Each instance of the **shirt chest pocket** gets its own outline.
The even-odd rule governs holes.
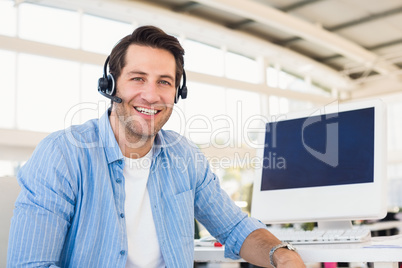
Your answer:
[[[173,196],[171,198],[171,207],[174,211],[170,214],[174,216],[172,224],[177,224],[176,228],[181,235],[185,237],[194,237],[194,198],[193,191],[189,190]]]

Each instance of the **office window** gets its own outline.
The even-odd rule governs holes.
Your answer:
[[[80,28],[80,24],[79,13],[60,9],[46,7],[30,4],[23,3],[19,5],[19,35],[21,38],[61,46],[75,48],[79,48]]]
[[[295,83],[299,82],[297,81],[299,80],[295,77],[294,76],[282,71],[279,71],[278,79],[278,87],[282,89],[287,89],[296,88]]]
[[[286,98],[282,97],[280,97],[279,100],[279,106],[280,114],[285,114],[290,112],[290,100]]]
[[[274,96],[270,96],[269,99],[269,112],[270,116],[285,114],[289,112],[289,100],[286,98]]]
[[[106,54],[109,55],[111,51],[117,42],[123,37],[132,33],[135,28],[130,24],[108,19],[85,14],[84,13],[82,20],[82,49],[93,52]]]
[[[302,101],[291,99],[289,99],[286,103],[287,106],[289,110],[289,112],[294,112],[298,111],[309,110],[313,108],[314,106],[312,102]]]
[[[98,80],[103,74],[103,66],[99,65],[85,64],[81,64],[81,80],[80,101],[80,105],[74,109],[79,112],[75,116],[76,121],[73,122],[74,124],[83,123],[90,119],[96,118],[100,118],[108,107],[110,106],[110,100],[103,96],[98,92],[97,84]]]
[[[398,179],[402,181],[402,163],[397,163],[399,164],[389,164],[388,167],[387,171],[387,175],[389,179]]]
[[[82,101],[87,102],[92,102],[96,103],[100,100],[107,99],[101,95],[98,91],[97,83],[99,78],[103,76],[103,66],[99,65],[86,64],[82,64],[81,67],[81,72],[82,78],[81,82],[82,90],[80,93],[80,97]]]
[[[269,67],[266,69],[267,81],[267,85],[271,87],[284,89],[307,93],[317,94],[330,96],[330,92],[325,90],[317,85],[313,84],[314,83],[308,81],[308,79],[303,79],[281,70],[279,67]]]
[[[305,92],[309,92],[323,95],[327,96],[331,96],[331,91],[328,89],[321,88],[319,85],[316,85],[312,83],[313,84],[311,84],[307,87],[307,91]]]
[[[275,88],[277,88],[279,85],[279,75],[280,71],[278,69],[270,67],[269,66],[266,70],[267,81],[266,81],[268,86]]]
[[[185,129],[184,133],[187,137],[202,148],[213,146],[217,144],[221,144],[226,141],[226,133],[223,129],[229,124],[226,116],[225,98],[225,90],[221,87],[198,83],[188,83],[189,92],[188,97],[185,101],[184,105],[185,109],[184,117],[185,119],[180,126],[181,134]]]
[[[267,85],[273,87],[283,89],[288,89],[298,91],[306,91],[307,85],[303,80],[290,74],[283,71],[278,67],[272,68],[274,67],[269,67],[266,69],[267,81]]]
[[[318,87],[310,82],[308,82],[301,78],[290,74],[284,73],[283,74],[285,75],[283,75],[285,83],[284,87],[290,90],[307,93],[310,93],[322,95],[330,95],[330,92]]]
[[[18,101],[17,110],[17,127],[21,129],[45,132],[50,132],[64,128],[66,117],[72,107],[79,102],[79,63],[27,54],[20,54],[18,59],[19,71],[18,77],[17,96]]]
[[[224,72],[224,52],[220,49],[203,44],[195,41],[189,40],[185,40],[183,44],[185,51],[185,69],[206,74],[218,76],[223,76]]]
[[[402,94],[400,93],[381,97],[385,103],[387,108],[387,139],[388,159],[387,174],[389,187],[388,188],[388,197],[389,207],[393,206],[397,208],[402,208],[402,199],[401,195],[402,189],[402,163],[401,159],[402,151],[402,124],[400,119],[402,112]]]
[[[243,145],[253,147],[254,142],[257,138],[256,134],[255,129],[263,127],[263,121],[259,119],[261,119],[261,98],[258,93],[250,92],[244,90],[228,89],[226,95],[226,99],[227,111],[229,116],[233,121],[235,128],[232,137],[234,144],[238,147]]]
[[[287,85],[288,89],[301,92],[305,92],[309,91],[309,87],[310,85],[306,83],[303,79],[288,74],[285,80],[287,79],[290,82],[288,86]]]
[[[225,55],[225,71],[226,77],[231,79],[238,80],[251,83],[259,83],[261,80],[259,69],[259,66],[255,60],[232,52],[227,52]]]
[[[17,26],[16,22],[17,18],[17,14],[16,9],[14,6],[14,1],[0,1],[0,34],[10,36],[16,36]]]
[[[314,106],[313,102],[294,100],[296,99],[290,99],[282,97],[274,96],[270,96],[268,102],[268,108],[270,119],[273,120],[278,116],[293,112],[300,111],[304,111],[312,109]]]
[[[402,150],[402,125],[401,120],[402,108],[402,104],[398,102],[392,102],[394,101],[387,103],[388,121],[388,150],[393,151],[395,151]],[[402,178],[402,174],[401,172],[401,176]]]
[[[0,50],[0,56],[1,62],[0,67],[1,81],[1,98],[2,102],[0,106],[0,128],[13,128],[15,123],[15,106],[16,104],[15,91],[16,73],[15,75],[16,65],[16,53],[2,50]]]
[[[233,129],[230,133],[230,143],[227,147],[228,152],[219,158],[220,160],[219,166],[215,164],[215,170],[220,176],[222,187],[243,211],[250,212],[253,180],[257,174],[253,165],[259,132],[264,130],[264,121],[267,119],[261,115],[261,98],[260,94],[243,90],[231,89],[226,89],[226,96],[227,115],[231,120]]]
[[[15,166],[13,161],[1,161],[0,159],[0,180],[1,178],[2,177],[13,176],[17,175],[15,173]]]
[[[220,169],[217,173],[221,174],[220,175],[221,181],[221,186],[230,197],[245,213],[250,213],[251,209],[251,205],[253,185],[254,176],[258,176],[256,169],[251,166],[247,166],[250,161],[242,159],[240,164],[235,162],[234,165],[229,167]]]

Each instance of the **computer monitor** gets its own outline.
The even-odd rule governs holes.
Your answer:
[[[267,224],[307,222],[316,222],[320,224],[350,226],[351,220],[376,219],[383,218],[387,213],[386,180],[386,126],[385,105],[378,99],[340,104],[336,102],[312,111],[292,113],[285,116],[279,116],[276,121],[267,123],[265,132],[263,136],[264,142],[259,154],[263,161],[259,168],[259,174],[255,180],[252,200],[251,215]]]

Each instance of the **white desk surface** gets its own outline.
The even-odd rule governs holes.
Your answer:
[[[304,262],[306,263],[325,262],[371,262],[375,263],[375,267],[398,267],[397,263],[402,261],[402,235],[395,235],[397,236],[381,237],[372,237],[370,242],[353,244],[327,244],[305,245],[295,245]],[[195,262],[237,262],[234,260],[224,258],[224,247],[195,247]],[[244,260],[236,260],[240,262]]]

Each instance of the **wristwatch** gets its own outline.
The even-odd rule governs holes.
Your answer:
[[[287,249],[292,251],[296,251],[296,248],[291,244],[287,242],[281,242],[281,243],[275,246],[270,250],[269,254],[270,260],[270,264],[275,268],[276,268],[276,264],[275,264],[273,259],[273,255],[277,249],[282,248],[287,248]]]

